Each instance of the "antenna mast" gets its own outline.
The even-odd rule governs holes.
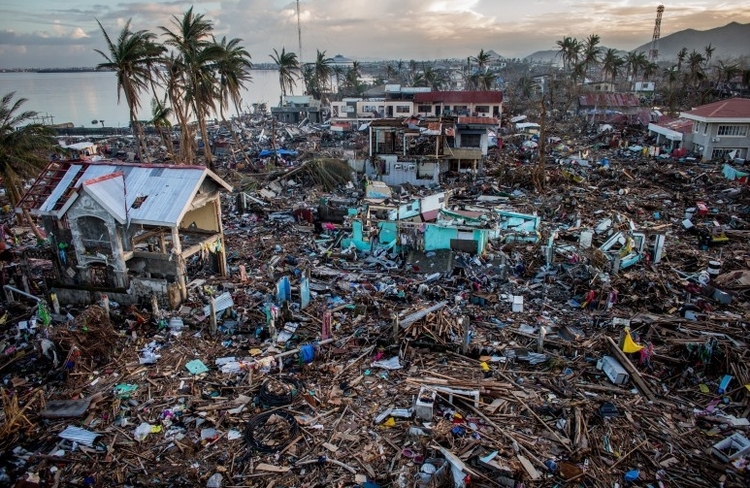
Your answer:
[[[298,38],[299,61],[300,67],[303,63],[302,58],[302,43],[301,34],[300,13],[300,9],[299,0],[296,1],[297,15]]]
[[[665,8],[664,5],[659,5],[657,8],[657,12],[653,34],[652,41],[650,49],[648,53],[648,58],[650,62],[657,62],[658,58],[658,44],[660,37],[660,30],[662,18],[663,13]]]

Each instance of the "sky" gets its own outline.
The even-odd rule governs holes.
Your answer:
[[[299,2],[302,34],[302,61],[313,59],[317,50],[325,51],[328,56],[339,54],[362,61],[377,59],[425,60],[474,56],[482,49],[492,50],[505,57],[523,57],[538,50],[555,49],[556,41],[568,35],[582,39],[592,33],[599,34],[604,46],[629,50],[651,41],[658,2],[635,0],[303,0]],[[95,20],[100,21],[111,37],[115,39],[129,18],[133,29],[160,32],[159,26],[168,26],[191,6],[212,21],[216,37],[241,38],[255,63],[271,62],[269,55],[274,49],[298,52],[296,0],[198,0],[191,2],[162,0],[149,2],[130,0],[0,0],[0,69],[96,66],[103,58],[94,49],[105,49],[103,37]],[[688,28],[703,30],[725,25],[730,22],[750,23],[750,11],[747,0],[666,2],[661,29],[662,36]]]

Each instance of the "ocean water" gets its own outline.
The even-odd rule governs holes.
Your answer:
[[[38,121],[57,124],[71,122],[78,127],[93,127],[92,121],[103,120],[106,127],[126,127],[129,123],[128,108],[123,95],[118,105],[116,75],[112,72],[44,73],[25,72],[21,73],[0,73],[0,96],[15,91],[17,96],[29,99],[23,106],[23,110],[32,110],[39,113]],[[242,95],[241,109],[249,113],[253,103],[266,103],[270,107],[278,104],[280,89],[278,82],[278,72],[271,70],[251,70],[252,81]],[[152,96],[150,92],[142,94],[139,119],[146,120],[151,118],[150,104]],[[236,113],[234,108],[230,108],[229,115]]]

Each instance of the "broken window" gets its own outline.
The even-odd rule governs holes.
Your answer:
[[[95,254],[99,253],[107,255],[111,254],[111,244],[109,232],[105,221],[99,218],[91,216],[85,216],[77,219],[78,227],[85,253],[90,254]]]
[[[396,108],[396,113],[402,113],[402,114],[406,113],[410,113],[410,108],[412,108],[408,105],[397,105]]]
[[[479,113],[489,113],[490,111],[490,106],[479,105],[477,106],[476,107],[476,112]]]

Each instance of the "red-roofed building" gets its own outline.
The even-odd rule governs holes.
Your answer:
[[[678,149],[690,144],[692,141],[692,136],[694,121],[682,118],[672,119],[666,117],[662,117],[656,122],[650,123],[648,127],[649,133],[656,136],[656,144],[660,146],[665,146],[670,150]]]
[[[716,102],[697,107],[690,111],[680,113],[681,117],[694,121],[692,137],[692,150],[701,154],[704,160],[735,159],[747,159],[750,151],[750,99],[740,98],[733,98]]]

